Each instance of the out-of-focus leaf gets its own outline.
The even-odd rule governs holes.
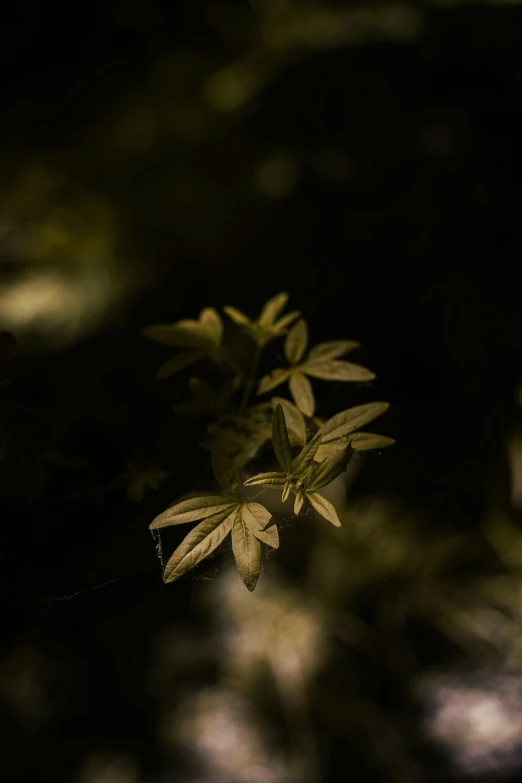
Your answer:
[[[189,533],[167,562],[163,577],[165,583],[172,582],[193,568],[216,549],[222,542],[231,530],[233,519],[237,513],[237,506],[234,506],[232,511],[227,509],[203,520]]]
[[[354,433],[350,438],[352,447],[356,451],[361,451],[385,448],[394,444],[395,440],[389,437],[371,433],[361,432],[363,433]]]
[[[214,400],[217,396],[215,389],[211,384],[197,377],[191,377],[189,380],[189,388],[195,400],[201,401]]]
[[[222,495],[202,495],[195,498],[183,501],[167,509],[155,518],[151,524],[149,529],[156,529],[171,525],[175,525],[187,522],[192,522],[201,519],[209,517],[229,509],[234,505],[232,501]]]
[[[261,541],[274,548],[278,548],[279,544],[279,538],[276,524],[269,525],[272,515],[265,507],[258,503],[250,502],[242,504],[243,519],[246,525],[253,534]]]
[[[291,371],[279,368],[274,370],[269,374],[265,375],[261,380],[258,389],[257,394],[260,395],[272,390],[282,383],[287,380]]]
[[[288,292],[282,292],[269,299],[263,307],[257,323],[262,327],[269,329],[285,307],[288,300]]]
[[[202,310],[199,317],[199,322],[204,333],[208,335],[209,339],[217,345],[220,345],[223,333],[223,324],[219,314],[213,307],[209,307]]]
[[[338,340],[334,341],[330,341],[318,344],[309,351],[307,361],[322,361],[332,359],[336,359],[345,354],[360,347],[360,343],[352,340]]]
[[[321,443],[321,434],[316,434],[312,439],[300,452],[293,462],[292,473],[293,476],[301,476],[307,468],[312,464],[315,455]]]
[[[226,314],[239,326],[252,326],[252,323],[249,318],[240,311],[235,308],[231,306],[225,306],[223,309]]]
[[[259,541],[247,525],[244,516],[238,508],[235,514],[232,525],[232,545],[234,557],[241,577],[248,590],[254,591],[259,575],[261,563],[261,546]]]
[[[306,496],[315,511],[336,527],[340,527],[341,523],[334,507],[326,498],[317,493],[307,493]]]
[[[277,486],[285,484],[286,480],[286,474],[278,472],[267,472],[258,474],[248,479],[244,482],[244,486],[267,485]]]
[[[323,445],[342,436],[348,435],[383,414],[389,407],[389,403],[385,402],[374,402],[353,407],[340,412],[326,421],[318,430],[323,436]]]
[[[273,415],[272,426],[272,439],[274,451],[277,459],[284,473],[288,475],[292,472],[292,454],[283,409],[281,405],[277,405]]]
[[[278,335],[282,334],[285,330],[294,320],[300,316],[300,311],[292,311],[284,316],[275,323],[272,328],[273,332]]]
[[[283,398],[277,397],[273,397],[271,403],[274,409],[280,404],[283,410],[288,431],[291,445],[304,445],[306,442],[306,425],[301,411],[289,401]]]
[[[289,385],[290,391],[297,407],[307,416],[313,416],[315,408],[315,400],[311,384],[305,376],[299,372],[293,372],[290,378]]]
[[[376,376],[372,371],[362,366],[348,362],[333,360],[323,360],[319,361],[308,361],[301,366],[302,371],[313,377],[325,380],[355,382],[361,382],[373,380]]]
[[[241,480],[237,469],[232,459],[216,444],[212,450],[211,455],[212,468],[216,479],[222,488],[231,495],[235,497],[240,496],[241,488]]]
[[[156,379],[163,379],[179,371],[203,358],[205,354],[199,351],[185,351],[187,352],[182,352],[166,361],[165,363],[161,365],[156,374]]]
[[[310,480],[307,486],[307,491],[314,491],[326,486],[345,470],[351,458],[353,451],[349,443],[342,451],[332,457],[325,460],[315,467]]]
[[[211,342],[206,334],[203,333],[198,322],[194,321],[190,324],[185,323],[183,327],[176,325],[163,324],[149,326],[143,330],[143,334],[150,339],[169,346],[203,348],[208,347]]]
[[[306,323],[304,319],[300,319],[292,328],[288,334],[285,341],[284,348],[285,357],[292,366],[298,364],[305,352],[308,342],[308,332]]]

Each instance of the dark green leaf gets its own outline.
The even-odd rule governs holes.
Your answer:
[[[292,454],[283,409],[281,405],[277,405],[273,415],[272,426],[272,439],[274,451],[277,459],[284,473],[288,475],[292,472]]]

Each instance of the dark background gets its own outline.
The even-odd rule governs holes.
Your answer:
[[[314,341],[347,337],[362,341],[358,360],[376,370],[376,382],[355,390],[316,384],[320,415],[374,398],[392,402],[379,430],[398,439],[393,449],[371,457],[353,492],[359,497],[392,497],[426,518],[425,527],[474,535],[479,553],[457,571],[457,581],[501,568],[479,532],[487,509],[495,505],[512,514],[504,439],[520,418],[516,389],[521,376],[520,207],[522,60],[522,8],[515,4],[375,5],[370,21],[357,17],[358,38],[329,43],[319,36],[268,55],[262,44],[262,26],[282,12],[297,29],[305,11],[299,3],[156,3],[19,3],[2,10],[2,95],[0,116],[2,221],[17,230],[47,218],[50,205],[71,203],[81,224],[88,193],[115,215],[114,274],[129,287],[87,327],[57,336],[39,322],[0,320],[18,339],[18,351],[4,372],[14,381],[2,390],[1,419],[11,445],[2,463],[2,709],[8,722],[1,764],[5,781],[250,781],[200,767],[179,748],[166,751],[157,737],[163,690],[150,687],[153,641],[166,624],[172,629],[174,650],[190,635],[202,663],[177,662],[168,681],[173,705],[188,686],[196,691],[220,680],[219,647],[205,595],[216,587],[214,573],[230,553],[211,565],[211,580],[189,577],[165,588],[148,523],[175,495],[203,484],[209,470],[192,427],[171,416],[170,401],[185,399],[184,379],[159,384],[152,379],[167,350],[144,340],[139,331],[148,324],[195,316],[203,306],[233,304],[255,317],[266,298],[283,289],[307,318]],[[423,738],[407,683],[425,669],[482,666],[425,619],[400,632],[417,658],[413,673],[390,671],[382,660],[339,649],[311,686],[311,721],[317,733],[323,781],[411,779],[374,759],[372,720],[362,724],[363,741],[345,727],[357,723],[345,672],[364,683],[361,697],[404,724],[403,736],[415,780],[449,780],[458,775],[450,758]],[[21,277],[54,269],[66,280],[74,278],[82,238],[71,230],[59,259],[50,245],[29,258],[0,245],[1,285],[7,295]],[[286,584],[313,596],[313,583],[304,575],[316,540],[311,528],[284,530],[281,551],[270,559]],[[222,111],[206,97],[213,74],[235,62],[259,77],[259,88],[234,108]],[[137,505],[128,499],[122,474],[128,459],[159,466],[169,477]],[[349,610],[372,625],[375,606],[388,588],[384,581],[348,600]],[[38,164],[60,181],[38,200],[19,173]],[[97,777],[85,761],[93,753],[133,760]],[[314,6],[332,14],[334,31],[347,24],[342,15],[370,6],[341,2]],[[121,154],[115,127],[139,125]],[[278,711],[267,696],[257,707],[277,727]],[[338,715],[323,695],[334,690],[347,695]],[[145,142],[138,129],[143,116],[156,131]],[[502,761],[490,772],[469,773],[473,779],[504,774]],[[508,659],[498,649],[486,664],[503,667]],[[507,764],[505,774],[519,780],[520,768]]]

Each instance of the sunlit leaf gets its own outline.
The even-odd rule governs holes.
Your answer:
[[[292,454],[283,409],[281,405],[277,405],[273,415],[272,426],[272,441],[275,454],[283,472],[289,475],[292,470]]]
[[[248,479],[244,482],[244,486],[266,485],[273,486],[277,486],[285,484],[286,480],[286,476],[284,473],[276,472],[267,472],[258,474]]]
[[[223,309],[226,314],[238,325],[243,326],[252,326],[250,319],[240,311],[233,307],[229,306],[225,306]]]
[[[213,307],[207,307],[201,311],[199,319],[203,332],[208,335],[209,339],[217,345],[221,343],[223,332],[223,325],[222,320],[218,312]]]
[[[306,490],[317,490],[329,484],[346,469],[352,455],[353,451],[350,444],[341,451],[330,458],[328,458],[315,467]]]
[[[243,520],[251,532],[261,541],[274,548],[278,548],[279,544],[279,538],[276,524],[269,525],[272,515],[265,507],[258,503],[249,502],[242,505]]]
[[[162,364],[155,375],[156,379],[163,379],[187,367],[204,357],[205,353],[197,351],[187,351],[178,354],[178,355],[171,358]]]
[[[330,441],[349,434],[360,428],[384,413],[389,407],[389,403],[383,402],[374,402],[353,407],[345,410],[337,414],[321,425],[318,431],[323,434],[323,445]]]
[[[373,380],[376,377],[374,373],[362,366],[348,362],[333,360],[323,360],[319,361],[308,361],[301,366],[302,371],[313,377],[325,380],[355,382],[361,382]]]
[[[385,448],[385,447],[393,445],[396,441],[392,438],[372,433],[361,432],[363,433],[356,433],[351,436],[351,442],[352,446],[355,451],[360,451]]]
[[[337,527],[341,525],[338,515],[332,503],[318,493],[307,493],[306,497],[316,512]]]
[[[237,506],[233,506],[232,511],[226,510],[205,519],[196,526],[186,537],[167,562],[163,576],[164,582],[172,582],[193,568],[216,549],[222,542],[231,530],[233,519],[237,513]]]
[[[240,574],[244,583],[249,590],[253,591],[256,585],[259,575],[261,563],[261,546],[259,541],[247,525],[244,516],[239,508],[234,517],[232,525],[232,545],[234,557]]]
[[[257,392],[258,396],[272,390],[288,379],[290,375],[290,371],[282,368],[278,368],[266,375],[261,380]]]
[[[337,440],[326,443],[321,442],[321,443],[314,457],[314,460],[319,463],[325,459],[330,458],[344,449],[350,441],[348,437],[344,438],[340,438],[337,442]]]
[[[264,328],[270,328],[285,307],[288,300],[288,293],[282,291],[280,294],[276,295],[266,302],[262,309],[261,313],[258,320],[258,324]]]
[[[183,501],[174,505],[167,509],[155,518],[151,524],[149,529],[156,529],[171,525],[175,525],[187,522],[191,522],[211,516],[231,508],[233,503],[222,495],[202,495],[195,498]]]
[[[305,470],[312,464],[315,455],[321,443],[321,434],[316,434],[312,439],[301,451],[295,459],[293,463],[292,472],[292,476],[298,476],[304,473]]]
[[[296,496],[294,504],[294,514],[297,515],[299,514],[302,508],[304,501],[304,494],[303,492],[299,492]]]
[[[284,349],[285,357],[292,366],[298,364],[305,352],[308,342],[308,332],[306,323],[304,319],[300,319],[291,329],[286,338],[284,345]]]
[[[277,397],[273,397],[271,403],[274,409],[279,404],[283,409],[291,445],[304,445],[306,442],[306,425],[301,411],[289,401],[283,398]]]
[[[284,486],[282,494],[282,502],[284,503],[288,499],[291,489],[291,483],[287,481]]]
[[[347,353],[360,347],[360,343],[352,340],[338,340],[334,341],[330,341],[318,344],[309,351],[307,361],[318,360],[336,359],[346,354]]]
[[[315,408],[315,400],[311,384],[305,376],[299,372],[293,372],[289,381],[289,388],[296,405],[306,416],[313,416]]]

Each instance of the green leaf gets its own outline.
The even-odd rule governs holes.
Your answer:
[[[308,342],[308,332],[306,323],[304,319],[300,319],[292,328],[288,334],[285,341],[284,348],[285,357],[292,366],[298,364],[305,352]]]
[[[316,433],[316,434],[312,439],[300,452],[293,462],[292,473],[293,476],[301,476],[307,468],[312,464],[315,455],[321,443],[321,435]]]
[[[345,354],[360,347],[360,343],[352,340],[338,340],[334,341],[330,341],[318,344],[309,351],[307,361],[311,361],[332,359],[336,359]]]
[[[185,351],[187,352],[182,352],[163,363],[158,370],[155,376],[156,379],[163,379],[179,371],[203,358],[205,354],[199,351]]]
[[[277,368],[269,374],[264,376],[261,380],[256,394],[260,395],[272,390],[288,379],[290,375],[290,371],[282,368]]]
[[[217,345],[221,344],[223,333],[223,324],[219,314],[213,307],[207,307],[200,312],[199,319],[201,328],[204,334],[208,335],[208,339]]]
[[[314,491],[323,487],[329,484],[346,469],[352,455],[353,451],[349,443],[342,451],[332,457],[325,460],[315,467],[306,490]]]
[[[222,495],[212,495],[206,496],[202,495],[195,498],[183,501],[167,509],[155,518],[151,524],[149,529],[156,529],[171,525],[175,525],[187,522],[191,522],[211,516],[231,508],[231,501]]]
[[[240,509],[238,509],[233,520],[232,529],[232,545],[234,557],[241,577],[248,590],[253,591],[256,585],[259,575],[261,563],[261,546],[259,541],[247,525]]]
[[[301,315],[300,311],[292,311],[284,316],[275,323],[273,325],[271,331],[276,334],[280,335],[280,334],[284,333],[285,329],[297,318]]]
[[[237,512],[237,505],[231,510],[226,510],[205,519],[196,526],[186,537],[167,562],[163,576],[164,582],[172,582],[193,568],[216,549],[222,542],[231,530],[233,519]]]
[[[353,407],[345,410],[337,414],[321,425],[318,431],[323,434],[323,445],[330,441],[349,434],[360,428],[384,413],[389,407],[389,403],[385,402],[374,402]]]
[[[283,398],[277,397],[272,397],[271,402],[274,409],[280,404],[283,409],[291,445],[304,445],[306,442],[306,425],[301,411],[289,401]]]
[[[273,486],[277,486],[285,484],[286,480],[286,476],[284,473],[276,472],[267,472],[258,474],[248,479],[244,482],[244,486],[266,485]]]
[[[336,511],[333,505],[328,500],[317,493],[307,493],[306,496],[315,511],[325,518],[327,521],[331,522],[334,526],[339,527],[341,524]]]
[[[166,345],[180,347],[188,347],[204,349],[208,348],[212,343],[207,334],[202,330],[199,322],[195,321],[186,320],[171,324],[162,324],[149,326],[143,330],[143,334],[150,339]]]
[[[270,329],[276,319],[284,309],[288,300],[288,293],[283,292],[269,299],[262,309],[260,316],[257,323],[263,328]]]
[[[282,494],[282,501],[284,504],[288,498],[292,487],[291,483],[287,481],[284,486]]]
[[[292,472],[292,454],[283,409],[279,403],[275,409],[272,422],[272,441],[275,454],[283,472],[288,475]]]
[[[299,372],[293,372],[290,377],[289,384],[290,391],[297,407],[307,416],[313,416],[315,408],[315,400],[311,384],[305,376]]]
[[[229,306],[225,306],[223,309],[226,314],[238,325],[242,326],[251,327],[252,323],[249,318],[240,311],[233,307]]]
[[[294,504],[294,514],[297,515],[299,514],[303,505],[304,501],[304,494],[303,492],[299,492],[296,496]]]
[[[278,548],[279,544],[279,538],[276,524],[269,525],[272,515],[265,507],[258,503],[249,502],[242,505],[243,520],[250,531],[261,541],[274,548]]]
[[[351,442],[352,446],[355,451],[361,451],[384,448],[392,445],[395,443],[395,439],[377,434],[363,432],[361,433],[355,433],[351,438]]]
[[[241,489],[241,480],[237,469],[231,457],[224,452],[218,445],[214,445],[211,454],[211,459],[213,471],[216,479],[223,489],[227,492],[236,497],[240,497]]]
[[[375,374],[365,367],[355,364],[342,361],[329,360],[319,361],[308,361],[301,366],[302,371],[313,377],[325,380],[356,382],[361,382],[373,380],[376,377]]]
[[[321,442],[321,443],[314,457],[314,460],[319,463],[328,458],[330,458],[342,451],[350,442],[350,440],[347,436],[346,438],[341,438],[337,441],[333,441],[326,443]]]

